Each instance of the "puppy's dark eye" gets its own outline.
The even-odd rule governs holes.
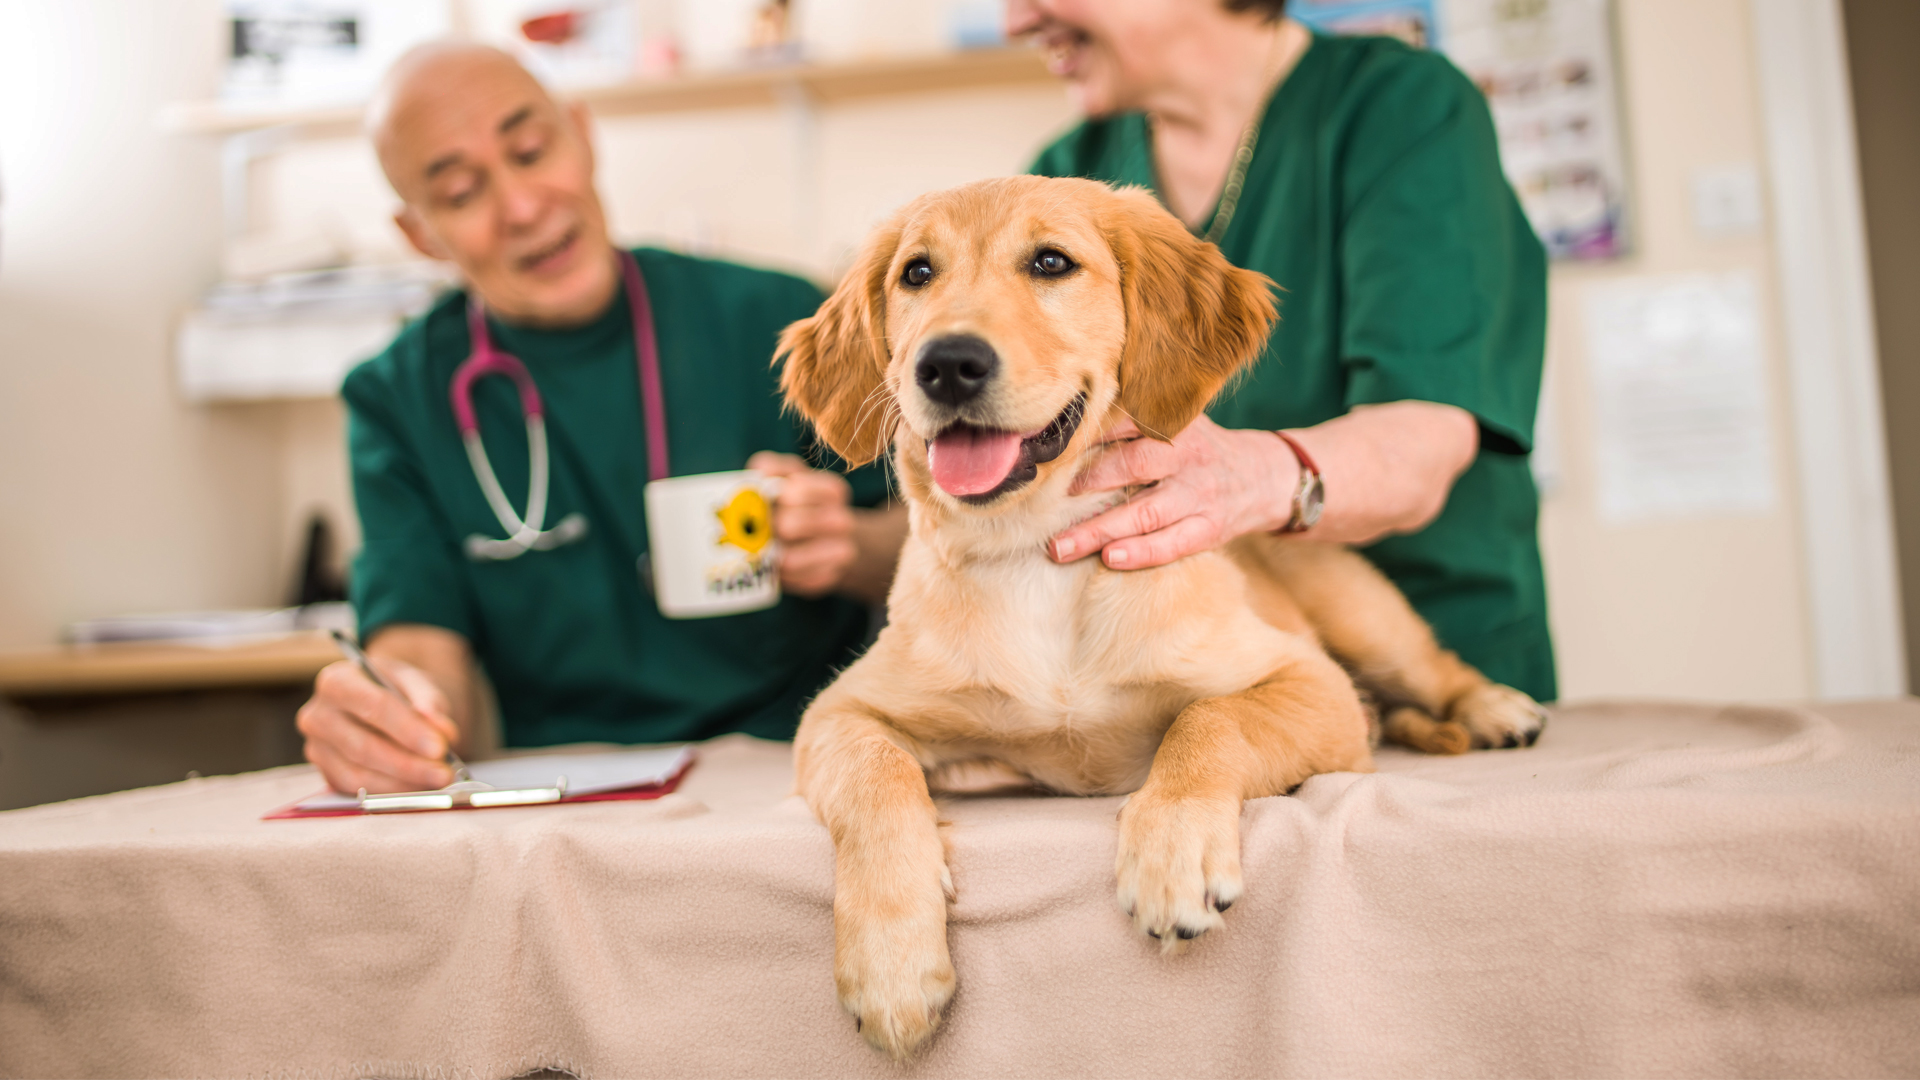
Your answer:
[[[903,283],[908,286],[917,288],[925,285],[931,280],[933,273],[931,266],[925,259],[913,259],[905,266],[902,276]]]
[[[1046,248],[1035,256],[1030,268],[1033,273],[1043,276],[1054,277],[1063,275],[1076,268],[1076,264],[1064,254],[1056,250]]]

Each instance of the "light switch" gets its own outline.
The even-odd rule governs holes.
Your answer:
[[[1693,214],[1696,231],[1705,238],[1722,238],[1757,235],[1765,224],[1760,177],[1757,167],[1751,163],[1736,163],[1698,169],[1692,175]]]

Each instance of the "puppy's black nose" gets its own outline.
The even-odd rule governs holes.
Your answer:
[[[916,382],[924,394],[933,401],[951,406],[958,406],[977,396],[998,369],[998,358],[992,347],[982,339],[969,335],[956,335],[933,339],[924,345],[915,367]]]

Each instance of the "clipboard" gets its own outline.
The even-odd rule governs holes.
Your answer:
[[[674,791],[697,757],[693,747],[560,755],[531,755],[474,763],[470,768],[471,777],[435,791],[348,795],[325,791],[268,812],[261,820],[279,820],[573,803],[656,799]]]

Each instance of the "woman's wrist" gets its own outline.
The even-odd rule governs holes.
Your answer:
[[[1287,501],[1289,514],[1287,522],[1277,532],[1281,534],[1300,535],[1312,529],[1319,523],[1323,513],[1325,493],[1322,475],[1313,457],[1295,434],[1275,430],[1274,435],[1287,447],[1296,463],[1297,479]]]
[[[1254,463],[1259,481],[1253,485],[1253,503],[1248,509],[1246,526],[1241,533],[1272,533],[1283,529],[1292,518],[1294,495],[1298,488],[1302,471],[1299,461],[1286,443],[1271,431],[1252,429],[1239,432],[1246,440],[1247,452]]]

